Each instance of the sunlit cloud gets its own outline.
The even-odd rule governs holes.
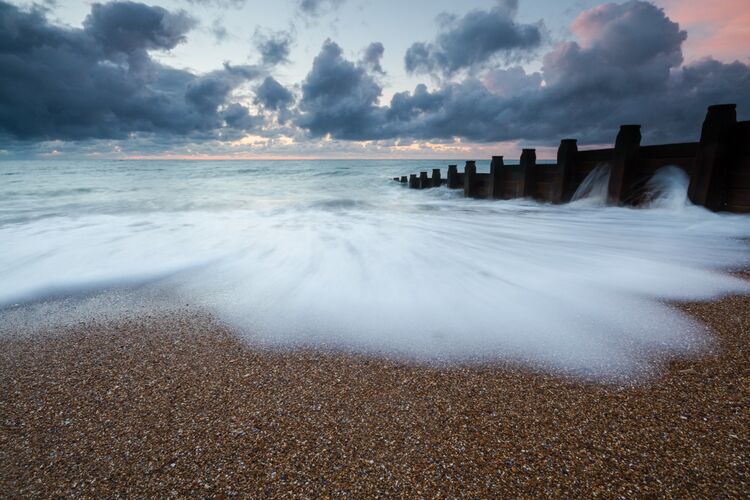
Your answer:
[[[717,59],[729,62],[736,60],[747,62],[750,58],[750,3],[746,0],[716,0],[708,2],[703,2],[679,0],[660,0],[668,15],[688,31],[688,37],[683,47],[684,54],[688,62],[711,56]]]

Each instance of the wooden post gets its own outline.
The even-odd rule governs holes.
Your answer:
[[[401,176],[400,178],[400,182],[403,183],[407,183],[407,176]]]
[[[447,178],[448,188],[453,189],[457,189],[460,187],[459,178],[457,170],[457,165],[448,165],[448,171]]]
[[[419,177],[419,189],[423,189],[431,187],[431,183],[426,171],[421,171]]]
[[[689,187],[689,198],[693,203],[704,206],[715,211],[724,209],[727,205],[728,177],[729,162],[733,161],[731,153],[733,138],[736,126],[736,104],[723,104],[709,106],[706,117],[703,123],[698,152],[694,161],[694,168]]]
[[[519,191],[516,195],[523,197],[528,197],[533,196],[534,188],[534,171],[536,159],[535,149],[523,149],[520,159],[520,167],[522,170]]]
[[[608,196],[610,203],[621,203],[627,200],[628,193],[632,188],[634,182],[638,175],[639,148],[641,140],[640,125],[622,125],[617,136],[612,160],[610,163],[610,176],[608,188]]]
[[[432,170],[432,187],[440,187],[442,183],[441,174],[441,172],[439,168],[437,168]]]
[[[490,167],[490,173],[488,193],[488,198],[493,199],[501,199],[503,188],[502,169],[504,165],[503,156],[493,156]]]
[[[553,189],[551,202],[556,203],[560,203],[569,201],[574,193],[576,188],[574,176],[575,175],[577,160],[577,139],[562,139],[558,148],[557,157],[558,172]]]
[[[419,183],[416,174],[410,174],[409,179],[409,187],[413,189],[417,189],[419,187]]]
[[[469,198],[472,194],[473,185],[476,179],[476,168],[475,161],[471,160],[470,161],[466,161],[464,177],[464,196]]]

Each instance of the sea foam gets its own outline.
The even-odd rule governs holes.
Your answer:
[[[414,192],[384,178],[410,168],[387,163],[381,170],[336,163],[277,167],[234,165],[175,181],[173,195],[158,189],[158,203],[149,206],[146,193],[159,178],[137,179],[132,195],[139,203],[118,202],[117,209],[104,209],[114,202],[95,189],[79,198],[76,209],[45,206],[33,211],[16,198],[10,214],[15,220],[1,224],[0,303],[7,306],[83,290],[142,285],[177,303],[205,308],[253,343],[280,347],[302,345],[404,356],[417,360],[512,361],[546,369],[604,377],[638,374],[666,355],[697,353],[711,341],[705,327],[667,304],[671,301],[712,299],[730,293],[748,293],[749,285],[726,271],[745,268],[750,260],[746,238],[750,235],[750,217],[713,213],[687,203],[685,177],[678,168],[661,171],[651,182],[648,208],[603,207],[600,170],[573,204],[554,206],[524,200],[502,201],[470,200],[444,188]],[[272,183],[273,169],[287,168],[283,182]],[[185,184],[202,178],[206,190]],[[78,307],[72,315],[78,318],[90,309]]]

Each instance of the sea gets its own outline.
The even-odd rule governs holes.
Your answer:
[[[680,301],[713,300],[729,294],[750,293],[750,286],[733,271],[750,268],[750,216],[711,212],[687,202],[687,178],[676,167],[658,172],[649,184],[651,202],[639,208],[606,206],[606,171],[601,170],[587,181],[572,203],[555,206],[523,199],[503,201],[465,199],[461,191],[440,188],[411,190],[391,178],[440,167],[446,173],[448,160],[345,160],[265,161],[57,160],[0,162],[0,336],[38,325],[58,325],[183,307],[207,312],[251,344],[267,348],[312,347],[399,357],[416,362],[517,363],[533,368],[599,377],[634,375],[668,357],[697,355],[713,344],[710,330],[672,305]],[[478,162],[478,171],[489,171],[488,162]]]

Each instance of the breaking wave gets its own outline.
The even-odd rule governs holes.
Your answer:
[[[23,303],[86,290],[141,285],[172,302],[206,308],[253,343],[274,346],[305,345],[398,355],[423,360],[508,360],[553,370],[605,377],[639,373],[664,355],[695,353],[711,339],[703,326],[666,304],[676,300],[701,300],[750,291],[748,283],[726,272],[749,265],[750,217],[715,213],[687,204],[685,180],[674,169],[658,173],[649,185],[649,208],[601,207],[603,173],[599,171],[574,203],[555,207],[526,200],[489,202],[465,199],[446,188],[421,191],[404,189],[388,177],[428,167],[384,162],[352,167],[334,182],[320,171],[338,172],[345,166],[338,162],[256,164],[232,178],[226,172],[238,166],[213,163],[185,165],[165,163],[157,174],[141,164],[135,178],[126,165],[68,176],[65,182],[119,186],[103,196],[99,188],[80,194],[72,206],[65,200],[5,198],[0,224],[0,306],[0,331]],[[110,300],[88,299],[89,307],[61,308],[58,314],[74,322],[85,314],[107,315],[113,306]],[[60,211],[66,215],[39,218],[37,212]],[[175,171],[179,168],[193,168],[187,176]]]

